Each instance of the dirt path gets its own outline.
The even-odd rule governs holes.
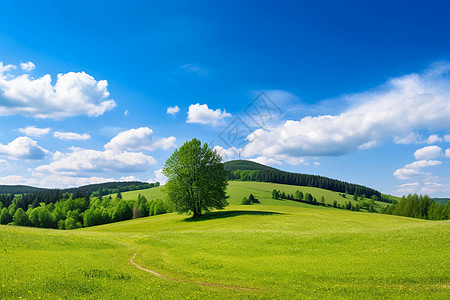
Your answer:
[[[129,262],[139,269],[146,272],[150,273],[153,275],[163,279],[170,280],[178,282],[187,282],[194,283],[199,285],[210,286],[226,288],[238,290],[253,291],[259,291],[256,289],[248,288],[236,286],[229,285],[225,285],[212,283],[202,282],[191,280],[187,280],[174,278],[165,276],[151,270],[145,268],[137,264],[134,260],[136,253],[129,259]]]

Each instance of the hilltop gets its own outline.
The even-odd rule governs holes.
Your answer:
[[[225,169],[230,171],[229,180],[255,181],[268,182],[301,186],[315,187],[343,193],[361,196],[363,195],[369,198],[375,196],[381,200],[383,195],[377,190],[365,186],[329,178],[324,176],[296,173],[283,171],[254,162],[245,160],[236,160],[225,162]]]

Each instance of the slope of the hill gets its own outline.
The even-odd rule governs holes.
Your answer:
[[[229,161],[224,163],[225,169],[230,170],[229,177],[230,180],[270,182],[277,183],[321,188],[338,192],[350,194],[365,195],[369,198],[373,196],[382,197],[381,193],[374,189],[364,186],[316,175],[294,173],[283,171],[254,162],[243,160],[236,160],[234,161]]]
[[[273,189],[279,190],[288,194],[294,194],[297,189],[304,194],[309,193],[319,201],[324,197],[325,203],[332,205],[335,200],[340,206],[350,201],[354,205],[362,202],[353,200],[353,195],[347,194],[345,199],[340,193],[313,187],[298,186],[283,184],[247,181],[228,181],[227,194],[231,197],[227,200],[231,204],[240,204],[244,197],[248,197],[251,192],[255,197],[261,201],[262,205],[269,205],[292,206],[296,207],[303,206],[311,207],[311,205],[301,203],[289,200],[278,200],[272,199],[272,193]],[[139,194],[145,196],[148,200],[161,199],[165,199],[164,193],[162,192],[163,186],[144,190],[126,192],[122,193],[122,197],[127,200],[137,199]],[[383,202],[375,201],[376,206],[380,207],[388,205]]]
[[[106,299],[141,298],[196,298],[221,299],[225,298],[306,299],[398,299],[446,299],[450,295],[449,285],[450,263],[448,251],[450,244],[450,221],[429,221],[386,215],[363,213],[304,205],[280,206],[275,203],[249,206],[233,205],[202,220],[194,221],[187,219],[185,215],[167,214],[70,231],[60,231],[8,226],[0,226],[0,296],[5,299],[20,298],[102,298]],[[157,277],[136,267],[127,261],[136,253],[134,262],[142,267],[179,281]],[[195,281],[226,286],[228,287],[199,285]],[[250,193],[253,189],[245,190],[241,193]]]

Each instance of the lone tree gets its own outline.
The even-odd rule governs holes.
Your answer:
[[[209,148],[206,143],[202,144],[198,139],[193,139],[174,151],[166,162],[162,172],[168,179],[165,188],[165,192],[169,200],[173,203],[175,210],[179,213],[187,213],[192,212],[194,218],[201,216],[203,212],[209,212],[211,208],[222,209],[228,204],[225,191],[227,186],[227,172],[221,162],[222,158],[216,151]]]

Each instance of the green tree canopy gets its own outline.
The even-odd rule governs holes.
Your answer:
[[[206,143],[202,144],[198,139],[193,139],[174,151],[170,158],[167,160],[163,169],[163,173],[168,179],[164,190],[170,202],[172,202],[174,207],[177,212],[182,213],[192,212],[194,218],[201,216],[204,211],[208,212],[211,208],[222,209],[228,204],[226,195],[227,179],[228,173],[221,162],[221,157],[216,151],[209,148]]]

